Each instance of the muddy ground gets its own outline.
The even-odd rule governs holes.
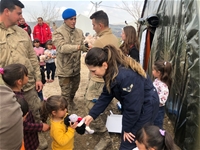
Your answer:
[[[87,83],[88,83],[88,74],[89,72],[87,68],[84,63],[84,56],[82,56],[81,59],[81,80],[80,85],[75,97],[75,102],[79,108],[76,114],[82,117],[84,117],[86,114],[84,108],[85,104],[84,99],[84,95]],[[98,142],[101,137],[101,136],[94,133],[95,134],[89,135],[80,135],[76,133],[75,136],[75,146],[74,150],[93,150],[95,146]],[[46,98],[52,95],[62,94],[58,83],[58,78],[56,77],[53,83],[46,83],[43,90],[44,97],[46,97]],[[116,150],[119,148],[120,140],[120,134],[114,133],[110,133],[110,134],[112,140],[113,146],[108,147],[107,150]],[[173,127],[171,123],[168,119],[169,118],[165,117],[164,126],[164,128],[168,131],[173,135]],[[47,150],[51,150],[51,139],[48,132],[45,135],[49,145]],[[118,108],[117,110],[116,104],[113,108],[113,113],[119,113]],[[177,150],[179,149],[178,147]]]

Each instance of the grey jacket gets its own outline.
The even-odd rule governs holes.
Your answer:
[[[57,52],[57,59],[56,72],[58,76],[63,77],[72,77],[78,75],[80,72],[80,64],[81,50],[78,50],[78,45],[82,45],[83,43],[84,38],[82,30],[76,28],[74,29],[68,27],[65,23],[62,25],[54,31],[52,40],[53,40],[54,45],[56,46]]]
[[[19,150],[21,146],[23,137],[23,127],[22,112],[19,104],[16,100],[15,95],[12,90],[8,87],[4,85],[0,85],[0,150]]]

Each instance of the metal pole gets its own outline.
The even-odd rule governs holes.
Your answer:
[[[91,2],[95,7],[95,13],[97,10],[97,8],[100,3],[102,3],[102,1],[98,2],[95,2],[95,3],[91,1]]]

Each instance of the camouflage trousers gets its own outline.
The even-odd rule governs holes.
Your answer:
[[[35,91],[35,87],[31,89],[32,90],[26,91],[24,92],[24,96],[25,100],[27,100],[29,107],[29,108],[33,115],[36,122],[39,123],[41,120],[40,115],[41,101],[39,97],[38,98],[38,94],[36,90]]]
[[[62,96],[64,96],[67,100],[68,102],[73,100],[73,99],[75,95],[77,90],[78,90],[80,82],[80,74],[77,75],[72,77],[58,77],[59,81],[59,84],[61,88],[61,92]]]
[[[102,136],[102,137],[98,143],[95,147],[94,150],[106,150],[108,145],[111,144],[111,138],[106,127],[106,123],[107,115],[108,114],[111,107],[110,108],[110,103],[109,105],[103,113],[99,115],[96,119],[91,122],[90,125],[91,129],[95,129],[93,130],[98,134]],[[85,97],[86,105],[85,109],[86,113],[87,114],[88,114],[90,110],[95,104],[93,100],[96,99],[98,102],[98,99],[102,92],[102,90],[104,86],[104,82],[96,82],[90,79],[90,80],[86,89]]]
[[[96,82],[90,79],[86,89],[85,98],[87,100],[99,99],[97,98],[101,95],[103,87],[104,87],[104,82]]]
[[[92,100],[96,99],[97,101],[100,95],[101,95],[104,84],[104,82],[96,82],[90,79],[88,85],[86,89],[85,98],[86,102],[86,106],[85,108],[86,114],[88,114],[90,110],[94,105],[95,104]],[[97,132],[105,132],[107,130],[105,126],[106,117],[104,113],[102,113],[102,114],[98,116],[95,120],[91,122],[90,127],[96,131]]]
[[[30,109],[32,113],[36,123],[41,123],[40,111],[41,107],[41,101],[39,97],[38,98],[38,94],[34,86],[34,88],[31,89],[31,90],[24,92],[24,97],[27,101],[29,106],[29,110]],[[48,146],[47,141],[44,136],[43,134],[45,133],[42,132],[38,132],[39,141],[40,145],[39,143],[39,149],[43,150],[47,148]]]

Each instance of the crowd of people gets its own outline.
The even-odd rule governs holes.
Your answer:
[[[0,149],[16,149],[27,150],[46,149],[48,145],[43,133],[49,130],[52,138],[52,150],[74,149],[75,132],[78,122],[72,123],[67,127],[64,123],[64,118],[69,114],[76,113],[78,108],[74,101],[80,82],[80,60],[82,52],[87,52],[85,59],[85,63],[90,72],[84,99],[85,103],[87,116],[82,116],[86,126],[90,126],[98,134],[102,136],[93,150],[106,150],[112,141],[102,116],[109,108],[115,98],[120,102],[122,119],[121,139],[120,150],[141,150],[145,149],[160,150],[174,150],[174,142],[168,132],[163,129],[163,123],[165,112],[165,104],[168,98],[170,88],[172,80],[171,78],[172,66],[167,60],[157,60],[152,67],[152,74],[155,79],[154,82],[140,65],[139,54],[139,40],[136,33],[136,29],[132,26],[125,26],[122,31],[121,38],[123,42],[121,44],[118,38],[114,35],[109,27],[109,19],[107,13],[101,10],[93,13],[90,17],[93,28],[96,33],[94,37],[87,41],[81,29],[76,28],[76,11],[70,7],[63,11],[62,16],[64,22],[59,28],[53,23],[53,33],[48,24],[44,22],[42,17],[37,18],[38,23],[34,27],[33,32],[22,16],[22,10],[25,6],[18,0],[0,0],[0,52],[1,56],[0,67],[0,91],[1,99],[0,112],[1,116],[0,125]],[[61,94],[52,96],[46,99],[43,95],[42,90],[45,83],[52,83],[55,79],[55,73],[58,78]],[[50,124],[41,118],[45,116],[49,118]],[[31,32],[33,35],[33,42],[31,38]],[[43,105],[41,108],[41,101]]]

